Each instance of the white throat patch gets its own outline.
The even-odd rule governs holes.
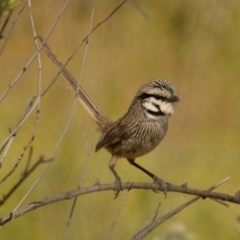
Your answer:
[[[174,113],[174,105],[172,103],[168,102],[161,102],[160,107],[161,111],[166,114],[171,115]]]

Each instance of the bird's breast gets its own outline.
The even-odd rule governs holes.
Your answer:
[[[167,125],[162,123],[156,122],[147,122],[145,123],[139,123],[139,125],[135,127],[137,128],[132,128],[126,129],[126,133],[124,137],[117,143],[113,146],[111,146],[107,147],[107,150],[113,154],[117,155],[124,158],[130,159],[134,159],[138,157],[140,157],[150,152],[159,145],[159,144],[165,135],[167,131]]]

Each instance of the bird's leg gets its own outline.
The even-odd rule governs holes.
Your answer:
[[[152,178],[154,183],[156,183],[162,187],[163,187],[164,191],[165,198],[167,195],[167,186],[163,179],[159,178],[155,175],[144,168],[136,163],[135,164],[135,159],[128,159],[128,161],[129,163],[142,171]],[[154,192],[156,192],[155,190]]]
[[[115,194],[115,200],[118,197],[119,193],[122,189],[121,182],[121,180],[119,176],[114,168],[118,159],[119,158],[115,155],[113,155],[109,163],[109,168],[114,175],[116,180],[116,188],[117,190]]]

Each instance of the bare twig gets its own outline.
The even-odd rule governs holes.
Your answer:
[[[157,218],[158,214],[161,204],[161,202],[159,202],[156,210],[153,217],[152,221],[155,221]]]
[[[84,188],[74,190],[57,195],[44,199],[39,201],[33,202],[24,207],[13,212],[4,217],[0,221],[0,226],[5,224],[10,221],[38,208],[51,204],[61,201],[71,199],[77,196],[101,191],[116,191],[117,187],[116,182],[111,184],[96,184],[92,186]],[[190,188],[182,186],[179,186],[167,183],[167,192],[175,192],[198,196],[204,199],[207,198],[212,198],[233,203],[240,204],[240,198],[237,194],[233,196],[225,193],[211,192],[211,190],[203,190]],[[151,190],[162,191],[162,192],[166,191],[166,184],[164,187],[154,183],[140,183],[128,182],[126,183],[122,183],[122,188],[127,190],[130,189],[147,189]],[[226,181],[229,180],[229,177],[224,180]],[[216,187],[219,185],[215,185],[215,189]]]
[[[200,199],[202,197],[197,196],[192,199],[181,205],[175,209],[169,212],[163,216],[157,219],[154,218],[152,222],[142,229],[137,233],[136,233],[132,239],[133,240],[140,240],[147,236],[148,234],[158,226],[170,218],[178,213],[183,210],[191,204]],[[222,184],[229,180],[229,178],[227,178],[210,187],[207,191],[208,192],[209,192],[215,189]]]
[[[39,101],[37,105],[37,110],[35,122],[34,129],[32,137],[33,139],[35,138],[38,127],[40,111],[41,100],[42,76],[42,66],[41,61],[40,54],[38,51],[37,55],[38,65],[38,79],[37,96],[39,97]],[[32,1],[28,0],[28,4],[29,14],[31,22],[33,33],[35,44],[36,51],[38,48],[37,35],[36,33],[35,24],[33,19],[31,6],[31,2]],[[29,145],[31,144],[30,142]]]
[[[8,41],[15,26],[25,7],[27,3],[27,0],[25,0],[25,1],[22,5],[22,6],[14,20],[12,24],[12,26],[8,34],[4,39],[4,41],[2,47],[0,49],[0,57]]]
[[[74,199],[69,215],[67,223],[65,228],[64,233],[62,238],[63,240],[66,239],[67,235],[70,225],[72,219],[76,204],[77,204],[77,200],[78,196],[77,195]],[[81,173],[80,178],[78,185],[78,188],[80,188],[86,171],[90,158],[90,154],[92,153],[93,147],[92,145],[91,145],[88,152],[83,168]]]
[[[74,199],[69,215],[68,219],[63,235],[62,239],[65,240],[67,236],[68,231],[70,227],[70,224],[72,219],[76,204],[77,204],[77,195]],[[81,175],[80,174],[80,179],[78,184],[78,188],[80,188],[81,185],[85,174],[86,168],[87,168],[90,157],[90,154],[92,151],[93,150],[92,145],[91,146],[89,149]],[[85,46],[83,58],[82,65],[80,71],[79,81],[78,81],[79,83],[82,79],[83,72],[86,58],[88,47],[88,45],[89,41],[87,41]],[[92,11],[89,27],[89,32],[91,31],[93,19],[94,13],[94,8]],[[77,94],[75,95],[74,104],[77,99]]]
[[[107,238],[107,240],[110,240],[112,236],[113,231],[116,225],[117,221],[118,220],[122,209],[126,200],[129,190],[127,190],[124,195],[118,209],[115,217],[111,225]]]
[[[4,37],[3,34],[4,31],[6,27],[8,22],[9,22],[10,17],[13,11],[12,9],[11,11],[9,11],[7,16],[3,24],[1,29],[0,30],[0,39]]]
[[[39,55],[39,52],[38,54],[38,63],[39,67],[38,84],[38,90],[37,95],[39,100],[37,103],[37,108],[35,122],[32,136],[30,138],[29,142],[24,146],[22,151],[16,163],[12,169],[0,182],[1,185],[16,169],[20,163],[25,154],[25,153],[29,147],[30,147],[34,140],[35,139],[38,127],[39,118],[40,110],[41,89],[41,63]],[[16,134],[16,132],[9,140],[6,147],[2,157],[0,161],[0,167],[2,164],[4,159],[5,159],[7,151],[9,150],[9,147],[13,140]],[[36,33],[33,19],[31,9],[31,2],[32,1],[28,0],[29,6],[29,13],[32,25],[33,33],[34,33],[35,41],[37,41],[36,36]],[[34,100],[33,99],[25,113],[27,113],[29,109],[31,109],[32,104]],[[36,43],[36,50],[37,48],[37,42]],[[26,117],[25,120],[27,119]]]
[[[10,146],[9,147],[9,142],[12,142],[13,138],[16,136],[17,132],[21,126],[25,121],[28,117],[35,107],[39,100],[39,98],[35,99],[37,98],[34,96],[24,113],[20,120],[17,124],[15,128],[11,131],[9,135],[3,142],[0,147],[0,151],[1,153],[6,146],[6,148],[3,154],[3,155],[0,160],[0,167],[2,166],[3,162],[6,157],[7,152],[9,150]],[[18,163],[16,163],[15,167],[17,167],[20,162],[21,158],[20,156],[20,161],[18,158]],[[14,172],[14,171],[15,170],[11,171]],[[7,148],[7,151],[6,150]],[[1,182],[2,184],[2,181]]]
[[[27,164],[25,169],[23,173],[22,172],[21,177],[18,182],[14,185],[12,187],[8,192],[9,193],[4,194],[3,198],[0,201],[0,206],[4,204],[11,196],[19,187],[29,176],[32,172],[34,172],[37,167],[41,164],[46,163],[50,161],[51,161],[51,159],[45,160],[44,161],[43,157],[39,157],[41,158],[30,168],[29,169],[29,165]],[[30,164],[31,158],[31,154],[28,161]]]
[[[74,51],[73,53],[63,65],[63,70],[65,66],[66,67],[69,62],[77,52],[83,44],[85,41],[86,43],[89,38],[94,32],[96,30],[104,23],[114,15],[127,1],[128,0],[123,0],[112,12],[95,26],[83,39]],[[57,75],[54,78],[47,88],[43,91],[42,95],[46,95],[45,94],[50,88],[54,83],[58,77],[61,73],[61,71],[59,71]],[[46,43],[48,38],[47,37],[44,39],[39,36],[38,36],[41,42],[42,42],[42,46],[40,46],[40,50],[42,48],[45,43]]]
[[[6,96],[12,88],[18,81],[21,77],[26,71],[32,63],[37,56],[38,54],[41,50],[42,46],[40,46],[37,51],[36,51],[25,65],[21,71],[19,73],[9,85],[6,89],[2,94],[0,97],[0,104],[2,101]],[[54,22],[52,27],[51,27],[49,32],[46,37],[46,41],[47,40],[53,31],[59,20],[66,8],[70,0],[66,0],[66,1]],[[26,1],[27,3],[27,0]]]
[[[71,122],[73,115],[76,103],[76,101],[74,101],[69,117],[69,118],[66,124],[65,128],[56,145],[50,158],[53,159],[54,159],[55,156],[66,134]],[[32,185],[25,195],[24,196],[17,205],[14,210],[15,212],[23,202],[29,195],[41,180],[47,171],[50,166],[51,162],[49,162],[45,167],[36,180]]]
[[[226,207],[228,207],[230,206],[226,203],[220,200],[216,199],[209,198],[212,200]]]

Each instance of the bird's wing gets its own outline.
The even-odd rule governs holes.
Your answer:
[[[106,131],[106,132],[103,133],[96,146],[96,152],[102,148],[107,148],[113,145],[113,146],[121,141],[130,137],[131,136],[131,132],[130,125],[124,121],[124,117],[123,119],[120,119],[112,124]]]

